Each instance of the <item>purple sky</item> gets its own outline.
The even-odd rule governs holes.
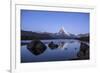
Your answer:
[[[76,34],[89,33],[89,13],[84,13],[80,12],[82,13],[76,12],[64,12],[48,11],[44,11],[28,10],[21,10],[21,29],[23,30],[30,31],[45,32],[50,32],[54,33],[58,32],[61,27],[63,26],[66,31],[73,34]]]

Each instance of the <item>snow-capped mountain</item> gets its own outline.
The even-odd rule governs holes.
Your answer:
[[[70,35],[70,33],[69,32],[65,32],[67,31],[63,28],[65,27],[61,27],[59,31],[58,30],[58,34],[65,35],[71,36]]]
[[[77,36],[66,31],[64,27],[62,26],[58,32],[58,33],[55,34],[59,36],[61,37],[70,38],[76,38]]]
[[[39,39],[63,39],[72,38],[76,38],[77,36],[68,32],[63,28],[65,27],[61,27],[58,31],[59,32],[54,33],[48,32],[37,32],[27,31],[23,31],[22,29],[21,34],[21,35],[23,38],[36,39],[34,38]]]

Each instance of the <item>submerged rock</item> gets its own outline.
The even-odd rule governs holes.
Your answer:
[[[27,49],[35,55],[39,55],[43,53],[47,48],[46,45],[39,40],[33,40],[32,42],[27,45]]]
[[[50,42],[48,45],[49,48],[54,49],[58,48],[58,45],[56,44],[53,43],[55,42]]]

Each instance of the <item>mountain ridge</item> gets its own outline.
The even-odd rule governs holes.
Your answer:
[[[75,38],[81,38],[79,37],[80,35],[78,35],[77,36],[73,34],[68,35],[63,33],[63,34],[60,33],[59,35],[59,32],[58,33],[42,32],[41,33],[40,32],[38,33],[39,32],[25,31],[25,30],[21,30],[21,40],[32,40],[32,39],[75,39]],[[87,37],[87,36],[85,36],[84,34],[81,34],[81,37],[83,36],[83,37]],[[83,35],[84,35],[84,36]]]

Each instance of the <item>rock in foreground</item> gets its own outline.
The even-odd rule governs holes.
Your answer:
[[[86,43],[81,43],[80,48],[80,50],[77,54],[77,55],[79,58],[80,59],[89,59],[89,45],[85,44]]]
[[[54,49],[58,48],[58,45],[56,44],[53,43],[55,42],[50,42],[48,45],[49,48]]]
[[[43,53],[47,48],[46,45],[39,40],[33,40],[32,42],[27,45],[27,49],[35,55],[39,55]]]

